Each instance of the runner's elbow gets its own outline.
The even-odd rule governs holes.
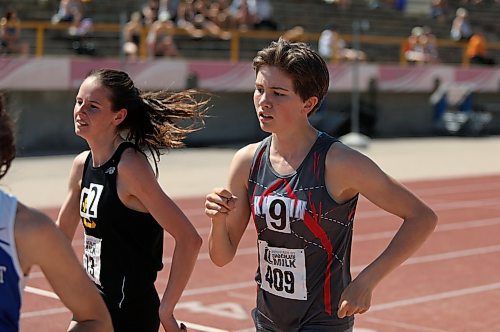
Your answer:
[[[429,234],[433,232],[435,229],[437,225],[438,221],[438,217],[434,211],[431,208],[427,207],[419,214],[420,216],[421,223],[420,224],[422,228],[426,229]]]
[[[234,254],[233,256],[225,255],[219,255],[210,251],[209,253],[211,261],[218,267],[223,267],[229,263],[231,262],[234,257]]]
[[[192,250],[198,252],[199,252],[201,247],[203,243],[203,240],[201,236],[196,232],[196,233],[189,237],[189,242],[188,244],[191,249]]]

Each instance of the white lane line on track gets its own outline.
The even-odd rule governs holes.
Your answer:
[[[187,328],[191,328],[201,332],[228,332],[230,331],[226,330],[215,328],[188,322],[182,321],[186,326]],[[180,320],[179,323],[181,322]]]
[[[438,225],[434,233],[455,230],[469,229],[473,228],[500,225],[500,218],[488,218],[486,219],[482,219],[446,224]],[[355,242],[362,242],[366,241],[390,238],[395,235],[395,231],[388,231],[386,232],[377,232],[366,234],[354,235],[353,240]],[[236,256],[252,255],[257,253],[256,247],[248,247],[246,248],[239,248],[237,251]],[[29,278],[33,279],[38,278],[44,278],[43,274],[40,272],[34,272],[30,274]],[[199,253],[198,260],[210,260],[208,252]],[[169,255],[163,258],[163,264],[170,264],[172,259]],[[251,228],[247,228],[247,231],[254,230]]]
[[[468,295],[500,289],[500,283],[489,284],[438,293],[412,298],[374,305],[370,308],[370,312],[374,312],[418,304]],[[65,308],[56,308],[30,312],[25,312],[21,314],[21,318],[28,318],[62,313],[69,311]],[[207,289],[210,294],[215,291],[228,290],[221,287],[209,287],[211,288],[198,289],[190,295],[196,294],[207,293]],[[248,287],[250,283],[240,283],[238,284],[228,285],[232,289]],[[222,330],[212,330],[215,331],[224,331]],[[250,282],[254,286],[254,282]]]
[[[449,231],[454,230],[470,229],[480,227],[500,225],[500,218],[487,218],[485,219],[480,219],[462,222],[451,223],[447,224],[438,224],[437,228],[435,229],[434,233]],[[387,238],[392,238],[397,230],[393,231],[376,232],[365,234],[360,234],[358,235],[354,234],[353,239],[354,242],[362,242],[371,240],[375,240]]]
[[[486,219],[481,219],[464,222],[461,222],[449,224],[438,225],[434,233],[473,228],[500,225],[500,218],[490,218]],[[377,232],[366,234],[354,235],[353,242],[360,242],[383,239],[388,239],[393,237],[396,231]],[[257,248],[255,247],[239,248],[236,253],[236,256],[252,255],[257,253]],[[198,260],[209,260],[210,258],[208,252],[199,253]],[[170,264],[172,260],[172,256],[166,256],[162,258],[164,264]]]
[[[255,287],[256,285],[255,281],[250,281],[242,282],[230,284],[224,284],[215,286],[199,288],[192,289],[188,289],[184,290],[182,296],[188,296],[208,294],[213,293],[238,289],[251,287]]]
[[[24,291],[30,293],[47,297],[60,300],[59,299],[59,297],[55,293],[41,289],[29,286],[25,286]]]
[[[63,307],[57,307],[59,308],[54,308],[50,309],[27,312],[25,312],[21,313],[21,319],[31,318],[36,317],[53,315],[58,314],[65,313],[69,311],[67,308]],[[69,320],[68,323],[69,325]]]
[[[478,184],[458,185],[453,185],[441,187],[425,188],[416,188],[411,190],[419,196],[430,196],[448,194],[465,194],[477,192],[485,193],[485,191],[489,191],[500,190],[500,182],[489,182],[487,183]]]
[[[458,209],[474,208],[487,207],[493,207],[498,206],[498,198],[493,199],[489,200],[480,199],[476,200],[463,200],[459,201],[438,203],[430,204],[431,208],[436,212],[440,212]],[[382,209],[375,209],[377,210],[361,211],[356,214],[355,218],[359,223],[359,219],[380,217],[384,216],[388,216],[395,217]]]
[[[449,332],[449,330],[445,330],[433,328],[426,327],[418,325],[416,325],[385,319],[381,319],[367,316],[363,318],[363,320],[383,325],[401,328],[407,330],[411,330],[419,332]]]
[[[421,256],[411,257],[401,264],[402,266],[433,262],[447,260],[456,258],[460,258],[473,256],[477,255],[493,253],[500,252],[500,245],[492,245],[494,246],[489,246],[455,251],[436,254]],[[362,271],[367,265],[360,265],[358,266],[351,267],[351,272],[356,273]]]
[[[370,312],[382,311],[384,310],[396,308],[429,302],[457,297],[495,290],[500,289],[500,283],[494,283],[490,284],[474,287],[466,288],[450,291],[412,298],[380,304],[374,305],[370,308]]]
[[[493,245],[495,246],[490,246],[456,251],[432,255],[413,257],[411,257],[401,265],[411,265],[446,260],[450,259],[474,256],[491,253],[500,252],[500,245]],[[189,296],[207,294],[244,288],[255,287],[255,281],[246,281],[237,283],[190,289],[186,289],[183,293],[182,297]],[[31,287],[27,287],[25,290],[32,293],[53,298],[57,298],[57,295],[51,292],[38,289]],[[360,265],[351,267],[351,272],[355,273],[359,272],[367,266],[365,265]]]
[[[64,307],[55,308],[51,309],[28,312],[21,313],[21,319],[33,318],[42,316],[46,316],[59,314],[68,312],[69,310]],[[202,325],[188,322],[182,321],[188,328],[196,329],[197,331],[204,332],[229,332],[229,331],[212,327]]]
[[[69,312],[69,310],[65,307],[59,307],[55,308],[21,313],[21,319],[33,318],[37,317],[53,315]],[[229,332],[226,330],[220,329],[193,323],[182,321],[188,328],[196,329],[197,331],[204,332]],[[27,287],[26,291],[36,294],[58,299],[57,295],[51,292],[34,288],[32,287]]]
[[[459,258],[491,253],[500,252],[500,245],[479,248],[476,248],[433,255],[422,256],[410,258],[401,265],[412,265],[451,259],[455,258]],[[242,282],[202,288],[188,289],[183,292],[183,296],[188,296],[206,294],[222,291],[226,291],[256,286],[255,281],[249,282]],[[351,272],[355,273],[359,272],[367,266],[365,265],[360,265],[351,267]]]
[[[496,290],[500,289],[500,283],[494,283],[492,284],[483,285],[479,286],[443,292],[424,296],[417,297],[385,303],[373,305],[368,312],[375,312],[419,304],[458,297]],[[388,322],[384,320],[378,320],[375,318],[370,320],[380,323],[384,323],[389,325],[403,327],[407,329],[413,329],[417,331],[437,332],[444,331],[436,329],[428,328],[418,326],[418,327],[403,323],[395,322]],[[242,332],[247,330],[238,330]]]

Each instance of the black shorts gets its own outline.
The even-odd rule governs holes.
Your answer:
[[[119,300],[108,297],[104,294],[101,294],[106,304],[111,316],[115,332],[135,332],[139,331],[144,332],[158,332],[160,326],[159,309],[160,301],[156,290],[153,285],[149,290],[143,289],[140,294],[133,295],[127,294],[124,298]]]
[[[353,327],[340,327],[321,325],[309,325],[298,328],[293,330],[288,328],[285,330],[276,326],[270,319],[263,315],[260,311],[255,308],[251,312],[254,323],[256,328],[256,332],[278,332],[285,331],[290,332],[294,331],[307,332],[353,332]]]

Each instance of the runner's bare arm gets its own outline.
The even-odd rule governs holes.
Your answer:
[[[57,220],[57,224],[66,237],[71,240],[73,239],[76,229],[80,220],[80,208],[79,204],[81,187],[80,186],[85,160],[89,152],[85,151],[78,155],[73,162],[68,182],[68,193],[59,212]]]
[[[151,166],[143,154],[128,148],[123,154],[119,166],[117,187],[121,200],[133,204],[137,204],[136,209],[143,209],[151,214],[154,218],[175,240],[175,244],[168,282],[162,298],[159,311],[162,325],[168,331],[179,331],[179,326],[173,316],[173,312],[192,273],[202,242],[201,238],[192,224],[182,211],[175,203],[163,190],[157,180]],[[136,174],[141,174],[140,178]]]
[[[437,222],[437,218],[434,212],[422,201],[406,188],[381,170],[372,160],[360,153],[342,145],[335,145],[328,154],[326,180],[330,191],[336,200],[344,201],[359,193],[383,210],[401,218],[403,222],[387,248],[353,280],[351,284],[344,290],[339,305],[339,317],[367,311],[370,306],[372,291],[383,278],[413,254],[423,243],[433,231]]]
[[[248,198],[248,179],[253,156],[258,144],[251,144],[237,151],[230,165],[228,189],[221,188],[217,188],[211,193],[207,195],[205,205],[205,212],[211,219],[212,225],[209,237],[209,251],[211,259],[217,266],[223,266],[230,262],[234,258],[239,243],[248,224],[250,215],[250,208]]]
[[[48,217],[43,214],[19,204],[15,227],[16,243],[23,272],[27,274],[32,265],[38,265],[54,290],[66,307],[72,312],[74,321],[70,327],[70,331],[112,331],[111,319],[103,300],[79,263],[69,242]]]

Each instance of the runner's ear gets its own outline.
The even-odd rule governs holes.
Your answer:
[[[116,126],[123,122],[126,117],[128,112],[127,109],[123,108],[116,112],[115,115],[114,121]]]
[[[308,114],[313,111],[318,102],[318,98],[314,96],[309,98],[304,102],[303,110]]]

